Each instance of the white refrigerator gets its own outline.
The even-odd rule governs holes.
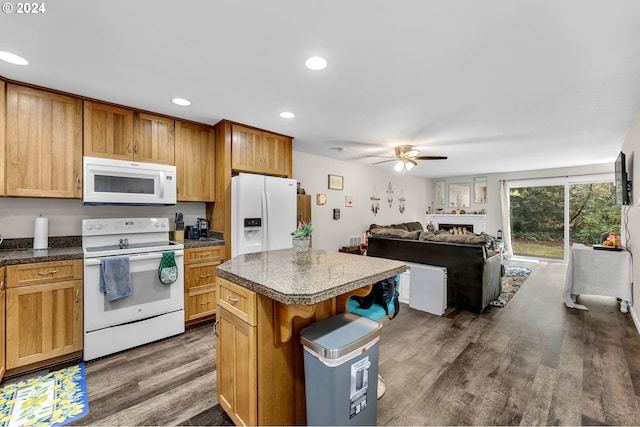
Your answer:
[[[296,229],[297,203],[297,181],[293,179],[282,178],[245,173],[241,173],[232,178],[232,209],[231,244],[232,256],[263,251],[291,248],[292,244],[291,232]]]

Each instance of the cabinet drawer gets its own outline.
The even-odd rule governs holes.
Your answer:
[[[184,269],[185,273],[185,292],[204,286],[215,286],[216,282],[216,268],[222,261],[215,261],[213,262],[208,262],[189,264],[185,265]]]
[[[63,281],[67,281],[82,278],[82,273],[83,269],[82,260],[70,260],[66,261],[58,261],[15,265],[7,266],[6,279],[7,288]]]
[[[185,250],[185,256],[184,260],[185,264],[189,264],[198,262],[209,261],[213,261],[215,260],[222,261],[224,257],[225,246],[218,246],[216,247],[194,248]]]
[[[215,287],[211,287],[211,288],[185,293],[184,299],[185,309],[185,321],[189,321],[214,314],[216,310],[216,292]]]
[[[217,278],[218,288],[218,296],[217,305],[223,307],[250,325],[256,326],[256,293],[250,290],[221,278]]]

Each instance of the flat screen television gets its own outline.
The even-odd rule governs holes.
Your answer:
[[[615,178],[616,200],[617,205],[630,205],[630,186],[626,169],[626,163],[625,154],[621,151],[615,162]]]

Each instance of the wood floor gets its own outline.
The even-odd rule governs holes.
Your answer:
[[[403,306],[397,319],[385,319],[380,348],[380,372],[386,380],[387,392],[378,403],[378,425],[640,425],[640,338],[629,314],[620,313],[614,298],[582,297],[578,300],[589,307],[590,311],[566,309],[561,301],[566,266],[558,263],[521,264],[535,270],[505,308],[490,307],[481,315],[455,309],[442,318]],[[183,335],[86,363],[90,413],[74,425],[224,425],[232,423],[216,403],[215,344],[212,323],[187,330]]]

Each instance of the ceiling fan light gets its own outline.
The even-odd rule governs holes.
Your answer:
[[[414,149],[412,149],[408,151],[404,154],[407,157],[411,158],[417,156],[419,153],[419,151]]]
[[[396,171],[400,172],[403,168],[405,164],[402,160],[401,160],[397,162],[394,167],[395,171]]]
[[[405,166],[408,172],[410,170],[414,167],[418,165],[417,164],[415,161],[411,160],[407,160],[405,163]]]

